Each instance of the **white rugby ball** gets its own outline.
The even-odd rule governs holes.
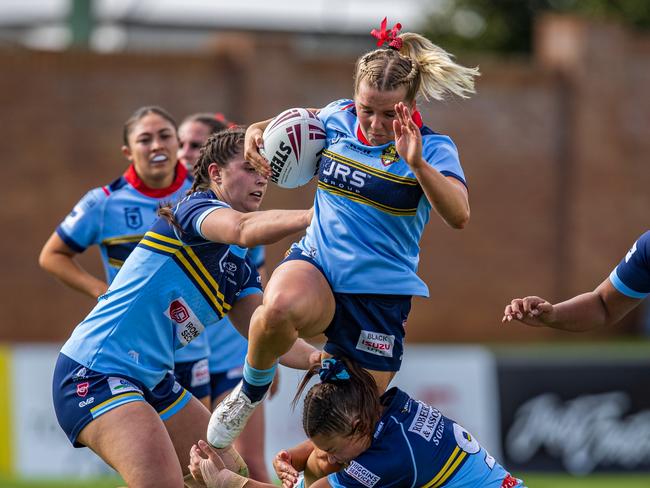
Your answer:
[[[321,154],[325,146],[326,136],[324,125],[316,115],[303,108],[292,108],[282,112],[271,121],[263,133],[264,146],[260,151],[270,164],[272,173],[270,180],[283,188],[295,188],[306,184],[314,177],[318,170]]]

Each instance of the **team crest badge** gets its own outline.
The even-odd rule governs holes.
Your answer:
[[[125,218],[127,227],[134,229],[138,229],[143,225],[143,221],[140,208],[136,207],[125,207],[124,210]]]
[[[380,157],[381,161],[384,166],[388,166],[396,162],[400,159],[399,155],[397,153],[396,148],[394,144],[390,144],[388,147],[383,150]]]

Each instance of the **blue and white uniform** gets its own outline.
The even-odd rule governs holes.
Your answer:
[[[375,429],[370,447],[341,470],[328,476],[329,484],[334,488],[357,488],[410,487],[436,488],[442,486],[446,488],[511,488],[524,486],[522,481],[511,476],[463,427],[443,415],[436,408],[411,398],[407,393],[393,387],[381,397],[385,409]]]
[[[288,260],[297,259],[310,261],[321,270],[331,286],[337,302],[336,316],[326,334],[328,338],[327,352],[348,356],[366,368],[395,371],[399,369],[402,353],[403,325],[410,310],[411,295],[428,296],[428,287],[417,275],[421,236],[430,214],[431,206],[409,165],[397,154],[394,142],[378,146],[368,145],[361,132],[353,101],[339,100],[330,104],[319,112],[318,116],[325,125],[327,142],[320,162],[318,187],[314,205],[314,216],[304,238],[292,247]],[[459,161],[457,148],[448,136],[437,134],[422,125],[423,158],[443,175],[455,178],[465,184],[465,177]],[[421,122],[416,112],[417,122]]]
[[[93,419],[117,406],[133,401],[149,401],[161,414],[168,417],[180,409],[189,399],[189,394],[171,379],[170,371],[174,365],[174,351],[196,339],[206,326],[214,325],[232,308],[236,301],[253,293],[261,293],[261,285],[255,265],[246,257],[247,249],[210,241],[201,234],[201,224],[210,213],[229,206],[217,199],[212,191],[194,193],[181,201],[173,210],[181,230],[174,229],[164,218],[157,220],[129,256],[107,291],[87,317],[77,326],[62,349],[55,370],[53,388],[55,408],[60,425],[74,443],[81,428]]]
[[[214,401],[221,394],[234,388],[243,377],[243,368],[248,345],[248,341],[240,335],[226,316],[221,321],[218,327],[211,327],[206,330],[210,351],[209,363],[211,400]],[[258,270],[265,264],[265,246],[259,246],[249,249],[248,255]]]
[[[650,294],[650,230],[641,235],[618,265],[611,273],[609,278],[614,287],[621,293],[632,298],[642,299]]]
[[[148,188],[139,177],[132,164],[123,175],[108,185],[91,190],[77,203],[72,211],[56,229],[57,234],[74,251],[80,253],[93,245],[99,246],[107,282],[111,283],[128,256],[157,217],[157,210],[162,203],[176,203],[186,195],[192,184],[192,180],[184,165],[177,163],[174,181],[169,187],[160,189]],[[175,369],[182,378],[181,384],[198,397],[209,395],[209,375],[207,361],[209,350],[207,339],[203,336],[177,352]]]

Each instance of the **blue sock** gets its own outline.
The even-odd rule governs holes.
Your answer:
[[[277,366],[277,364],[270,368],[265,370],[256,369],[251,366],[246,358],[244,366],[243,374],[242,391],[253,403],[261,400],[268,389],[274,377]]]

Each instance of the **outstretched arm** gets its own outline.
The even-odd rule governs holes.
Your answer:
[[[531,326],[540,327],[546,327],[575,332],[581,332],[613,324],[617,322],[640,303],[640,299],[628,297],[615,289],[608,277],[593,291],[579,295],[568,300],[554,305],[542,298],[534,296],[514,299],[505,308],[502,322],[518,321]]]
[[[228,208],[223,208],[213,211],[201,222],[201,232],[205,238],[217,242],[238,245],[242,247],[250,247],[274,243],[285,237],[305,229],[311,221],[313,209],[303,210],[277,210],[259,211],[244,213]]]

